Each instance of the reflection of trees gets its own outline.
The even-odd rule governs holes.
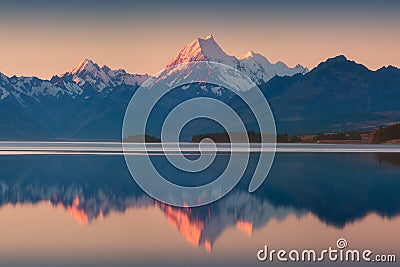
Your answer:
[[[395,165],[400,166],[400,154],[398,153],[378,153],[374,155],[378,158],[378,159],[380,163],[387,163]]]

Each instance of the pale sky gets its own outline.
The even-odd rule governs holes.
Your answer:
[[[226,53],[236,56],[240,56],[250,50],[263,54],[272,62],[280,60],[292,67],[298,63],[311,68],[330,57],[342,54],[373,69],[388,65],[400,66],[400,1],[345,1],[339,0],[332,3],[321,1],[259,1],[255,0],[237,1],[148,1],[139,2],[120,0],[103,2],[99,1],[56,1],[41,0],[37,1],[11,1],[1,4],[0,13],[0,71],[8,76],[19,75],[49,78],[53,75],[64,73],[87,57],[100,65],[106,64],[112,68],[123,68],[132,73],[145,73],[152,74],[160,71],[179,51],[183,46],[195,38],[213,34],[216,40]]]

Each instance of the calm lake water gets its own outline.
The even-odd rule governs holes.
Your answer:
[[[304,146],[290,146],[295,152],[278,152],[268,178],[256,192],[250,194],[247,190],[252,170],[257,162],[258,154],[253,153],[243,179],[229,194],[214,203],[196,208],[179,208],[168,206],[156,201],[143,192],[134,182],[121,154],[82,154],[26,153],[38,149],[21,148],[25,153],[10,153],[19,146],[2,144],[0,162],[0,266],[266,266],[283,265],[276,262],[259,262],[255,254],[267,244],[272,249],[312,249],[319,250],[336,246],[336,239],[345,238],[352,249],[370,249],[376,254],[395,254],[400,261],[400,154],[394,151],[399,147],[392,147],[393,151],[370,152],[368,146],[362,151],[332,152],[320,153],[304,150]],[[177,183],[192,184],[183,173],[174,173],[172,180]],[[219,173],[225,163],[226,154],[222,156],[212,168],[211,173]],[[165,167],[164,171],[169,172],[164,158],[154,154],[152,161]],[[194,183],[210,182],[208,177],[198,177]],[[348,263],[325,263],[332,266],[355,265]],[[379,266],[397,266],[398,263],[380,263]],[[304,266],[319,266],[321,263],[303,263]]]

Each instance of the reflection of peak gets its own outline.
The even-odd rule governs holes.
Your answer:
[[[226,228],[234,226],[247,235],[251,236],[254,230],[264,226],[273,218],[279,221],[284,219],[290,214],[296,214],[296,216],[302,216],[303,212],[288,208],[275,207],[266,200],[259,199],[256,197],[245,192],[235,192],[220,200],[211,207],[204,207],[192,209],[186,208],[178,208],[158,203],[158,205],[166,215],[169,223],[173,226],[177,228],[184,238],[191,244],[197,246],[203,246],[207,251],[211,251],[213,244]]]
[[[245,221],[239,220],[238,219],[236,226],[237,224],[238,229],[239,229],[245,233],[249,236],[253,235],[252,234],[253,228],[252,222]]]
[[[154,200],[146,196],[141,197],[125,198],[118,199],[115,203],[108,198],[103,191],[100,190],[95,196],[88,197],[84,197],[84,195],[75,195],[71,201],[70,195],[60,196],[53,194],[51,201],[54,206],[64,208],[74,218],[77,223],[84,225],[89,224],[98,219],[104,218],[110,215],[111,212],[124,212],[128,209],[133,207],[140,208],[145,208],[154,205]]]
[[[63,208],[66,209],[75,220],[75,221],[79,223],[79,224],[86,225],[89,223],[89,219],[84,209],[79,207],[80,201],[78,196],[76,195],[72,204],[68,205],[66,205],[61,202],[59,202],[58,206]]]
[[[165,212],[168,222],[179,230],[179,231],[185,238],[190,244],[197,246],[200,244],[201,233],[204,227],[204,222],[190,217],[190,210],[182,208],[183,209],[176,208],[160,203],[159,205],[161,209]]]

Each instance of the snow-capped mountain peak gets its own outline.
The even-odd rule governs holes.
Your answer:
[[[193,41],[185,46],[179,53],[176,57],[171,60],[165,67],[170,67],[174,65],[191,62],[198,61],[212,61],[222,63],[230,66],[237,67],[238,61],[234,56],[227,55],[217,43],[212,35],[209,35],[205,38],[197,38]]]
[[[62,75],[61,78],[70,78],[76,85],[82,86],[88,83],[98,91],[102,91],[104,88],[114,86],[114,84],[108,75],[104,72],[105,71],[90,59],[85,59],[73,67],[70,71]]]
[[[199,61],[211,61],[225,64],[244,72],[248,76],[256,83],[261,84],[266,82],[275,76],[291,76],[298,73],[305,74],[309,70],[300,65],[291,68],[282,62],[278,62],[273,64],[264,56],[251,50],[238,58],[227,54],[222,49],[217,43],[212,35],[209,35],[205,38],[197,38],[182,49],[175,58],[174,58],[166,65],[169,67],[180,64],[185,63]]]
[[[69,72],[70,74],[75,75],[83,71],[93,72],[94,71],[99,69],[99,66],[89,59],[85,59],[79,63],[72,68]]]

